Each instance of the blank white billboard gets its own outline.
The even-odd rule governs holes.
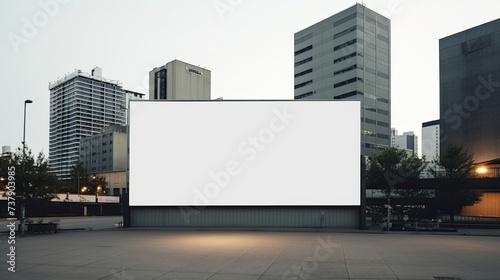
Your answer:
[[[360,206],[360,101],[291,101],[130,101],[130,175],[129,179],[130,205],[135,206],[270,206],[274,205],[305,206]]]

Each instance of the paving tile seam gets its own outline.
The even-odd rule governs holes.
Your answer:
[[[351,279],[351,274],[350,276],[349,270],[347,266],[345,250],[345,246],[342,244],[346,243],[342,240],[341,241],[342,255],[346,269],[347,273],[348,279]]]
[[[114,273],[110,275],[100,278],[98,279],[101,280],[102,280],[109,277],[117,274],[121,274],[125,271],[129,271],[131,272],[136,270],[132,269],[122,268],[121,270]],[[172,271],[167,271],[157,277],[156,277],[151,280],[157,279],[164,276]],[[122,275],[119,275],[119,278],[114,277],[113,279],[122,279]],[[135,271],[151,271],[149,270],[142,270],[138,269]],[[133,279],[137,278],[136,277],[132,275],[129,277],[134,277]],[[125,275],[125,279],[122,280],[125,280],[126,278],[126,276]]]

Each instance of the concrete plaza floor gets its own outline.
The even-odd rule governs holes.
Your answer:
[[[16,238],[16,261],[15,272],[8,271],[7,255],[10,250],[6,233],[0,234],[0,279],[95,279],[118,280],[167,279],[380,279],[500,279],[500,236],[437,235],[409,233],[341,232],[217,231],[188,231],[157,229],[111,229],[109,230],[64,231],[54,234],[42,234]]]

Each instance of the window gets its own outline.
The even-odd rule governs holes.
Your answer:
[[[312,80],[311,80],[295,85],[294,89],[295,87],[295,89],[303,87],[307,85],[312,84]]]
[[[377,136],[379,138],[385,139],[389,139],[389,135],[380,133],[378,133]]]
[[[350,92],[340,95],[334,97],[334,99],[344,99],[349,97],[359,95],[357,94],[362,95],[363,95],[363,93],[358,91],[353,91],[351,92]]]
[[[363,133],[364,135],[375,136],[376,136],[376,133],[373,132],[369,130],[364,130]]]
[[[389,99],[383,98],[378,98],[378,101],[383,102],[389,104]]]
[[[365,122],[368,123],[372,124],[376,124],[376,121],[372,119],[366,118],[365,117]]]
[[[335,72],[334,71],[334,76],[350,71],[358,68],[356,64],[353,65],[348,67]]]
[[[312,68],[301,72],[294,75],[294,77],[299,77],[301,76],[312,72]]]
[[[378,125],[381,126],[385,127],[389,127],[389,124],[386,122],[378,121]]]
[[[385,115],[389,115],[389,112],[385,110],[379,109],[378,108],[378,113],[384,114]]]
[[[365,105],[364,109],[372,112],[376,112],[376,109],[372,107],[366,106]]]
[[[341,19],[334,22],[333,26],[335,27],[342,24],[343,23],[344,23],[356,17],[356,13],[352,13],[354,14],[351,14]]]
[[[376,74],[376,71],[373,69],[367,66],[368,67],[365,67],[366,72],[373,74]]]
[[[362,78],[356,77],[354,78],[352,78],[338,83],[334,84],[334,88],[340,87],[348,84],[353,83],[357,81],[362,81]]]
[[[379,34],[377,34],[377,38],[384,42],[389,43],[389,39],[386,37]]]
[[[381,72],[379,70],[377,73],[378,76],[386,79],[389,79],[389,75]]]
[[[305,41],[311,38],[312,38],[312,33],[310,33],[302,37],[295,40],[295,45]]]
[[[365,16],[365,20],[368,22],[372,23],[372,24],[376,25],[376,23],[375,19],[372,18],[368,16]]]
[[[362,56],[364,56],[360,53],[353,52],[353,53],[347,55],[334,60],[334,64],[341,62],[345,60],[356,56],[357,55]]]
[[[312,49],[313,48],[312,45],[310,45],[306,47],[295,52],[295,56],[296,56]]]
[[[336,34],[334,34],[333,38],[335,39],[339,38],[356,30],[357,30],[357,26],[352,26],[354,27],[351,27]]]
[[[295,96],[295,99],[301,99],[306,97],[309,96],[313,95],[314,92],[311,91],[297,96]]]
[[[388,25],[383,24],[380,22],[378,22],[378,27],[388,32],[389,32],[389,28]]]
[[[166,99],[167,97],[166,86],[167,88],[166,69],[163,69],[155,73],[154,88],[154,99]]]
[[[339,50],[348,46],[356,43],[357,41],[357,39],[352,39],[354,40],[351,40],[342,44],[338,45],[339,46],[334,47],[334,51],[335,51]]]
[[[312,61],[312,57],[309,57],[305,59],[295,63],[295,67],[296,67],[305,63]]]

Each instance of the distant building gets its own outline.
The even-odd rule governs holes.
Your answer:
[[[437,120],[422,123],[422,156],[425,156],[426,161],[431,161],[439,159],[440,151],[440,122],[441,121]]]
[[[95,67],[90,74],[77,70],[49,84],[50,96],[50,120],[49,143],[49,163],[50,171],[57,175],[60,179],[69,179],[72,166],[80,159],[80,142],[82,138],[100,132],[102,128],[112,125],[126,125],[126,101],[127,95],[133,92],[124,90],[120,82],[103,78],[101,68]]]
[[[472,153],[476,162],[483,162],[500,158],[500,34],[500,19],[492,21],[449,36],[439,40],[440,84],[440,108],[441,152],[450,144],[462,145]]]
[[[149,76],[149,100],[211,100],[211,71],[200,67],[177,60],[173,60],[165,65],[157,67],[150,71]]]
[[[126,98],[126,105],[128,109],[130,99],[131,100],[143,99],[145,98],[145,94],[140,93],[127,90],[125,90]],[[128,110],[126,110],[125,115],[127,121],[128,123]]]
[[[117,196],[124,195],[122,194],[128,193],[127,188],[127,173],[126,169],[121,171],[104,172],[100,172],[94,174],[100,177],[104,177],[107,183],[106,191],[106,195]]]
[[[11,146],[2,146],[2,157],[7,156],[7,157],[11,155],[12,154],[11,150]]]
[[[408,153],[412,155],[418,156],[418,136],[415,135],[413,131],[408,132],[404,132],[402,136],[397,134],[398,133],[396,129],[392,127],[391,132],[391,147],[395,147],[402,150],[406,150],[410,152]]]
[[[107,190],[107,195],[117,195],[122,194],[126,186],[127,154],[127,127],[115,125],[103,128],[101,132],[82,138],[80,145],[80,161],[89,173],[105,177],[108,183]]]
[[[126,126],[121,126],[115,125],[103,128],[101,132],[93,134],[92,136],[83,137],[80,142],[80,159],[87,171],[94,173],[98,172],[119,171],[127,169],[127,130]]]
[[[294,99],[361,100],[361,155],[369,156],[390,146],[391,92],[391,43],[391,29],[390,20],[360,4],[357,4],[294,34]]]
[[[435,120],[423,123],[422,124],[422,157],[424,157],[427,164],[427,168],[423,171],[421,177],[424,178],[432,178],[433,176],[430,171],[431,169],[435,169],[436,165],[433,161],[439,160],[440,152],[440,120]]]
[[[140,93],[127,90],[125,90],[126,95],[126,99],[127,105],[129,100],[144,99],[145,95],[145,94]]]

